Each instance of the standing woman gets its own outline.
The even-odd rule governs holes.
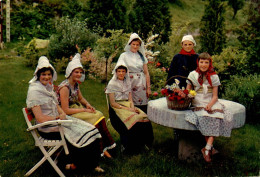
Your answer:
[[[107,150],[113,149],[116,145],[111,135],[106,126],[105,118],[101,112],[92,107],[90,103],[84,98],[80,90],[79,83],[83,82],[85,78],[83,67],[80,61],[80,54],[76,54],[68,65],[66,69],[66,76],[65,74],[66,79],[58,86],[57,92],[59,97],[59,101],[64,112],[69,115],[76,118],[83,120],[95,126],[99,131],[102,136],[101,142],[100,144],[100,148],[103,153],[102,154],[111,159],[111,156]]]
[[[68,164],[66,165],[66,169],[75,169],[76,167],[80,167],[85,170],[89,168],[90,169],[96,167],[95,170],[99,172],[104,172],[104,170],[99,167],[98,164],[99,159],[100,159],[99,140],[101,136],[97,129],[92,125],[85,122],[66,115],[63,111],[58,104],[58,101],[52,85],[53,81],[57,79],[57,74],[53,67],[45,56],[39,57],[39,60],[33,78],[30,82],[26,102],[28,110],[32,111],[34,115],[36,120],[36,124],[58,119],[66,120],[66,119],[74,121],[70,124],[62,124],[65,136],[69,151],[69,155]],[[49,125],[51,126],[45,126],[38,129],[39,134],[44,138],[53,140],[57,139],[61,139],[58,127]]]
[[[134,105],[138,107],[144,111],[146,113],[147,113],[147,109],[148,99],[151,94],[150,81],[150,77],[147,65],[148,61],[146,57],[145,58],[145,53],[144,44],[140,37],[135,33],[134,33],[132,34],[131,34],[130,38],[127,44],[124,48],[125,52],[121,54],[118,60],[118,63],[125,63],[127,67],[129,70],[130,77],[132,90],[132,94]]]
[[[189,73],[194,70],[196,69],[197,65],[196,61],[198,57],[198,53],[197,55],[193,48],[196,46],[196,43],[192,35],[186,35],[184,36],[183,37],[181,43],[182,48],[180,52],[173,57],[169,70],[167,80],[171,78],[173,76],[179,75],[181,76],[188,77]],[[180,81],[180,86],[186,88],[186,79],[178,78]],[[168,82],[168,84],[172,84],[172,82]]]

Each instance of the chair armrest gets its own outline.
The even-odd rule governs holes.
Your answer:
[[[64,123],[71,123],[74,121],[72,120],[51,120],[53,121],[48,121],[38,124],[35,125],[31,127],[27,128],[27,131],[32,131],[30,130],[36,129],[43,126],[50,125],[60,125]]]

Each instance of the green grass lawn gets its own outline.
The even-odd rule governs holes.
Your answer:
[[[106,174],[100,175],[93,172],[85,174],[69,174],[69,176],[128,176],[132,177],[141,176],[198,176],[259,176],[259,162],[260,136],[259,125],[253,125],[247,124],[243,127],[232,131],[232,138],[216,138],[215,146],[220,152],[217,158],[210,164],[206,164],[203,160],[190,163],[178,160],[174,154],[173,133],[172,129],[154,124],[153,125],[155,139],[153,148],[148,152],[144,152],[140,154],[132,156],[127,156],[120,153],[119,138],[118,134],[109,123],[108,127],[117,144],[117,152],[112,160],[102,159],[101,166],[106,170]],[[35,147],[31,134],[26,131],[26,126],[21,109],[26,106],[25,102],[28,88],[28,82],[32,77],[34,69],[25,67],[24,58],[16,56],[16,53],[12,50],[0,51],[0,116],[0,177],[18,176],[22,176],[32,167],[38,162],[42,155],[39,149]],[[91,80],[88,80],[80,86],[83,94],[91,104],[104,113],[108,117],[107,107],[105,98],[104,89],[105,85]],[[48,163],[46,163],[31,175],[33,176],[45,177],[50,176],[56,176],[56,172],[52,169]],[[57,84],[64,79],[64,75],[59,75]]]

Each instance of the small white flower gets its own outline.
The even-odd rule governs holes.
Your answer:
[[[174,82],[172,85],[173,88],[176,88],[177,86]]]
[[[180,82],[178,79],[175,79],[175,82],[178,86]]]
[[[157,51],[155,52],[154,52],[152,56],[156,56],[160,54],[160,53],[161,52]]]

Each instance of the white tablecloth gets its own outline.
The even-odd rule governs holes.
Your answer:
[[[184,117],[186,110],[182,111],[179,111],[168,109],[166,99],[165,97],[149,101],[148,104],[148,110],[147,114],[149,119],[154,122],[161,125],[173,128],[188,130],[197,130],[197,128],[193,125],[185,121]],[[232,128],[237,128],[241,127],[245,124],[246,114],[246,110],[244,106],[238,103],[226,100],[220,99],[219,100],[220,102],[225,105],[228,110],[232,113],[233,113],[234,123],[234,127]]]

